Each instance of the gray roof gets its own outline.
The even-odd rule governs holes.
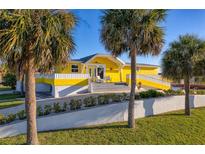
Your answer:
[[[90,55],[79,59],[71,59],[74,61],[79,61],[85,63],[95,56],[96,55],[98,54],[92,54],[94,55]]]
[[[146,66],[155,67],[159,67],[159,65],[147,64],[141,63],[137,63],[137,65]],[[126,65],[132,65],[130,63],[126,63]]]
[[[79,59],[71,59],[74,61],[79,61],[83,63],[85,63],[95,56],[98,55],[104,55],[111,56],[109,54],[105,54],[95,53],[97,54],[93,54]],[[158,67],[160,66],[157,65],[147,64],[141,63],[137,63],[137,65],[145,66]],[[130,63],[125,63],[126,65],[130,65]]]

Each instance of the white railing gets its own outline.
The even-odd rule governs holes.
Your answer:
[[[60,74],[54,73],[56,74],[36,74],[35,77],[38,78],[42,78],[57,79],[86,79],[90,78],[89,74]]]
[[[137,80],[138,79],[142,79],[157,83],[163,84],[169,86],[170,86],[170,82],[165,81],[161,79],[150,76],[142,75],[136,75]],[[127,75],[127,78],[131,78],[131,75]]]

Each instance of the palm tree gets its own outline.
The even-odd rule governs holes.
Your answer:
[[[194,75],[196,71],[194,71],[194,68],[199,57],[199,54],[203,53],[203,52],[205,48],[205,43],[197,37],[193,35],[191,35],[187,34],[183,36],[179,36],[179,39],[175,41],[170,44],[168,49],[167,50],[164,54],[162,61],[162,76],[163,76],[169,79],[178,81],[182,79],[184,80],[185,98],[185,115],[190,115],[189,93],[190,85],[190,80]]]
[[[102,27],[101,34],[101,38],[102,42],[107,50],[111,52],[114,56],[118,56],[125,52],[128,52],[131,59],[131,85],[130,100],[128,110],[128,125],[131,129],[135,127],[134,114],[134,101],[135,97],[136,79],[136,56],[139,55],[149,55],[147,54],[155,55],[159,54],[163,45],[164,40],[163,39],[164,33],[163,29],[158,24],[165,19],[166,10],[105,10],[103,15],[101,19]]]
[[[70,12],[66,11],[52,10],[2,10],[0,16],[0,56],[11,55],[13,52],[21,58],[20,61],[23,62],[23,66],[25,73],[25,105],[27,117],[27,144],[38,144],[37,132],[36,119],[36,107],[35,84],[35,73],[38,69],[42,72],[48,71],[56,65],[66,64],[69,56],[72,52],[74,48],[74,43],[72,38],[71,31],[76,23],[76,19],[74,15]],[[15,56],[9,60],[16,62]]]

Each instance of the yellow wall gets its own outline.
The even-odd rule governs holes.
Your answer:
[[[156,67],[140,67],[138,71],[135,73],[142,75],[158,75],[158,68]],[[122,81],[125,82],[126,82],[126,76],[131,74],[131,67],[129,66],[125,66],[122,70]]]
[[[107,58],[103,57],[97,57],[90,61],[91,64],[105,64],[106,68],[105,76],[109,76],[111,78],[111,82],[120,82],[120,70],[118,64],[117,64],[111,60]]]
[[[138,85],[139,82],[141,82],[142,86],[151,87],[152,88],[164,90],[167,90],[171,88],[170,86],[163,84],[162,84],[148,80],[142,79],[137,78],[139,79],[135,80],[138,82],[136,84]],[[127,77],[126,82],[129,86],[131,84],[131,80],[132,79],[128,78]]]
[[[55,73],[63,73],[68,74],[72,73],[71,70],[72,63],[73,64],[77,64],[78,66],[78,72],[74,72],[77,73],[86,73],[82,71],[84,71],[84,64],[83,64],[79,62],[70,61],[67,65],[68,66],[63,67],[59,66],[56,67],[56,69]]]
[[[55,79],[41,78],[37,78],[36,81],[36,83],[44,83],[57,86],[64,86],[68,85],[73,86],[84,86],[88,85],[88,79]]]

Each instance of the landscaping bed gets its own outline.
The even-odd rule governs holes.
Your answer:
[[[56,102],[51,105],[48,104],[42,107],[43,106],[37,106],[37,116],[43,116],[48,115],[52,113],[60,113],[64,112],[75,111],[89,108],[97,106],[109,104],[114,103],[124,102],[128,102],[129,98],[129,93],[122,93],[120,94],[107,94],[103,95],[103,94],[96,97],[91,97],[93,96],[86,97],[83,99],[71,99],[70,101],[62,103]],[[150,98],[162,97],[166,96],[183,95],[184,93],[183,91],[177,90],[179,91],[167,90],[162,92],[154,90],[148,90],[135,95],[135,100]],[[11,113],[6,116],[1,115],[0,118],[0,125],[6,124],[12,122],[16,120],[22,120],[26,119],[26,114],[25,110],[21,110],[16,113]],[[190,91],[191,94],[205,94],[205,90],[201,90],[199,91]],[[20,94],[13,94],[15,95],[11,97],[16,97]],[[16,102],[19,103],[20,105],[20,102]]]
[[[127,128],[127,122],[121,122],[109,124],[90,127],[77,129],[72,129],[56,131],[51,131],[38,133],[38,137],[41,144],[89,144],[205,144],[205,108],[200,108],[196,109],[192,109],[192,116],[184,116],[184,110],[175,112],[172,112],[160,115],[143,118],[136,120],[136,128],[134,129]],[[26,135],[18,135],[18,136],[0,139],[0,144],[26,144]]]

